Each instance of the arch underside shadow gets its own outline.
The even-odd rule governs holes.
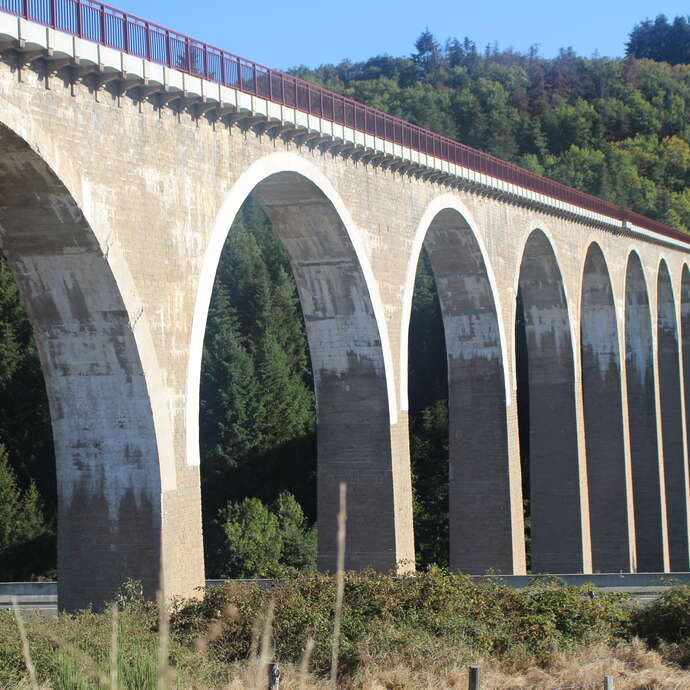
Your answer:
[[[641,572],[663,572],[665,568],[665,533],[662,515],[662,503],[657,426],[651,314],[648,293],[641,263],[637,253],[632,253],[627,263],[625,289],[625,316],[626,374],[635,531],[637,570]]]
[[[37,153],[8,128],[0,124],[0,244],[18,285],[33,327],[43,370],[50,409],[56,457],[58,505],[58,588],[60,608],[73,609],[110,600],[118,586],[127,578],[141,579],[146,594],[153,597],[159,585],[161,546],[161,485],[156,439],[149,395],[130,321],[116,281],[92,231],[69,191]]]
[[[520,269],[516,321],[516,354],[518,370],[518,401],[521,419],[521,450],[523,457],[523,471],[529,472],[529,499],[531,523],[531,572],[581,572],[584,566],[581,495],[578,465],[578,452],[572,340],[567,305],[561,274],[551,244],[542,231],[534,230],[526,243]]]
[[[666,264],[662,261],[659,270],[657,289],[658,309],[657,327],[658,347],[659,393],[661,412],[664,471],[670,567],[672,571],[685,572],[690,568],[688,529],[688,504],[686,468],[682,430],[682,410],[677,321],[672,285]]]
[[[483,573],[490,569],[510,573],[514,571],[516,557],[512,519],[509,462],[505,383],[502,350],[495,301],[481,250],[471,229],[460,213],[453,209],[445,209],[435,216],[428,229],[423,245],[429,257],[437,288],[444,326],[448,368],[449,414],[449,550],[451,570],[472,573]]]
[[[258,183],[253,192],[285,246],[297,285],[305,322],[314,379],[316,403],[318,463],[317,472],[317,523],[319,568],[329,571],[335,570],[337,551],[337,521],[339,485],[343,481],[348,486],[347,515],[346,567],[356,569],[370,567],[380,570],[395,568],[398,561],[413,559],[413,553],[399,544],[399,532],[409,532],[408,543],[412,546],[411,525],[402,525],[400,505],[408,503],[411,516],[411,491],[397,464],[399,453],[392,443],[387,382],[380,334],[366,281],[359,260],[340,217],[330,201],[314,183],[296,172],[277,172]]]
[[[618,332],[613,292],[606,262],[600,247],[593,242],[588,251],[584,267],[580,324],[581,340],[582,381],[592,554],[592,567],[595,572],[630,571],[632,562],[629,533],[629,502],[627,493]]]

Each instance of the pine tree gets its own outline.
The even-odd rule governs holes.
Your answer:
[[[43,514],[41,498],[34,482],[30,483],[27,489],[22,489],[12,468],[5,448],[0,444],[0,580],[27,579],[50,570],[52,564],[44,562],[51,559],[51,548],[46,549],[43,543],[43,550],[32,554],[28,551],[32,545],[43,537],[50,537],[50,531]]]

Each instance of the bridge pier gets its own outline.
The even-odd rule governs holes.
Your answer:
[[[151,390],[156,387],[150,350],[146,346],[145,320],[138,323],[121,291],[126,282],[122,275],[116,276],[117,248],[105,251],[85,216],[66,186],[26,142],[0,124],[0,220],[2,249],[12,270],[30,316],[41,361],[50,408],[56,458],[58,502],[58,584],[61,608],[68,610],[105,604],[126,578],[141,580],[146,596],[155,597],[171,541],[179,546],[185,537],[177,529],[171,497],[179,491],[171,448],[172,439]],[[190,488],[198,506],[198,475]],[[196,534],[191,542],[201,542]]]
[[[688,472],[683,433],[678,327],[673,287],[666,263],[662,261],[659,268],[657,288],[657,324],[659,391],[661,414],[662,441],[669,551],[669,563],[672,571],[685,572],[690,568],[688,505]]]
[[[449,553],[451,570],[470,573],[483,573],[489,570],[517,574],[525,572],[525,557],[519,459],[509,448],[504,350],[492,286],[483,255],[473,230],[457,210],[450,208],[439,211],[429,226],[424,243],[434,274],[443,318],[448,364],[449,401]]]
[[[347,514],[346,565],[348,569],[372,568],[381,571],[414,570],[414,547],[409,452],[406,419],[398,421],[395,412],[395,394],[390,386],[379,329],[368,282],[347,229],[332,203],[315,184],[297,173],[284,172],[268,176],[253,191],[287,250],[297,285],[306,327],[315,385],[318,453],[317,486],[318,568],[332,572],[336,569],[338,494],[341,481],[348,486]]]
[[[581,482],[572,338],[569,314],[560,269],[550,242],[541,230],[534,230],[527,240],[520,267],[515,337],[518,372],[518,405],[520,409],[520,435],[523,470],[528,476],[531,529],[531,572],[587,572],[591,566],[588,518],[583,503],[586,499],[586,488]]]
[[[594,572],[629,572],[632,566],[634,552],[629,521],[632,514],[632,496],[628,492],[624,436],[618,329],[611,282],[604,256],[598,244],[592,243],[589,248],[585,262],[582,286],[580,320],[581,357],[585,439],[592,553],[592,567]]]

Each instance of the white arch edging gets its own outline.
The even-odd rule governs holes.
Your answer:
[[[505,335],[499,292],[492,267],[483,241],[476,229],[477,226],[470,211],[458,198],[451,194],[444,194],[437,197],[427,206],[415,232],[407,268],[402,306],[400,341],[400,409],[405,412],[409,411],[408,389],[409,327],[416,272],[423,244],[432,222],[441,211],[449,209],[457,211],[469,228],[479,248],[492,293],[498,326],[504,382],[506,407],[510,407],[511,397],[509,381],[509,369],[507,365],[507,343]]]
[[[392,356],[383,303],[360,232],[341,197],[320,169],[296,153],[278,152],[257,160],[235,182],[226,197],[214,223],[203,259],[195,303],[189,349],[186,394],[186,427],[187,465],[196,466],[200,464],[199,443],[199,417],[201,364],[205,331],[212,290],[221,253],[232,224],[240,208],[254,188],[263,180],[276,173],[291,172],[299,174],[314,184],[335,209],[353,247],[367,287],[377,325],[383,356],[387,390],[390,422],[391,426],[397,424],[397,408]]]

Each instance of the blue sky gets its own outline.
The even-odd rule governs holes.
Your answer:
[[[274,68],[286,69],[303,63],[311,67],[348,58],[355,61],[383,53],[395,56],[411,54],[416,37],[427,26],[442,43],[449,37],[470,37],[481,48],[496,41],[501,48],[511,47],[523,51],[538,43],[541,55],[554,56],[560,47],[572,46],[581,55],[621,56],[630,30],[637,22],[664,12],[669,18],[690,13],[687,1],[669,0],[657,5],[635,0],[554,0],[483,2],[475,0],[401,0],[397,2],[368,0],[305,2],[266,0],[200,0],[193,2],[178,0],[109,0],[116,7]]]

